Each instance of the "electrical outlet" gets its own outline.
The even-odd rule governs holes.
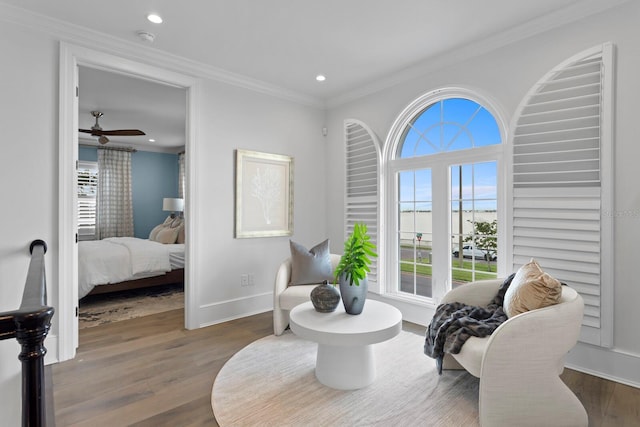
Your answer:
[[[249,278],[248,274],[242,274],[241,277],[241,286],[248,286],[249,284]]]
[[[248,276],[248,285],[250,286],[254,286],[255,284],[254,275],[253,273],[249,273]]]

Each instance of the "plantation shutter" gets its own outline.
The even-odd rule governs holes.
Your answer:
[[[604,214],[612,210],[612,138],[611,134],[613,53],[611,44],[606,44],[582,53],[555,68],[533,87],[520,106],[513,135],[513,269],[517,268],[535,257],[548,273],[577,290],[584,299],[585,305],[581,341],[602,346],[612,346],[612,302],[613,270],[612,266],[613,252],[611,219]]]
[[[80,161],[78,164],[77,176],[78,192],[77,190],[78,198],[78,234],[80,240],[92,240],[95,236],[96,210],[96,199],[98,179],[98,167],[96,162]]]
[[[354,224],[358,222],[366,224],[372,241],[378,249],[379,237],[378,216],[379,160],[380,155],[379,144],[375,136],[363,123],[353,120],[346,120],[345,125],[346,169],[346,185],[345,216],[346,236],[352,232]],[[373,258],[371,266],[371,270],[368,276],[369,288],[374,291],[379,291],[378,284],[378,258]]]

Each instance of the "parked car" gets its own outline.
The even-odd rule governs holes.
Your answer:
[[[497,259],[497,255],[495,253],[491,254],[487,251],[476,248],[474,248],[473,244],[466,244],[462,246],[463,250],[463,258],[471,258],[487,260],[495,261]],[[457,258],[459,255],[459,248],[454,248],[452,255]]]

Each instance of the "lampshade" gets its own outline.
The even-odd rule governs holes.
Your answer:
[[[184,210],[184,199],[180,198],[164,198],[163,201],[163,211],[180,212]]]

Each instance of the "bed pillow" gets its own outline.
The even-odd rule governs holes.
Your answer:
[[[159,225],[158,225],[152,229],[149,235],[149,240],[156,241],[157,236],[160,231],[164,228],[166,227],[164,223]]]
[[[169,226],[172,228],[176,228],[181,226],[184,222],[184,218],[177,216],[169,223]]]
[[[517,272],[505,294],[503,308],[509,318],[524,312],[549,306],[558,303],[562,293],[561,282],[544,272],[537,262],[533,258],[531,261],[520,268]]]
[[[177,239],[176,243],[180,244],[184,244],[185,242],[185,229],[184,222],[179,228],[178,236]]]
[[[329,281],[333,280],[333,274],[329,249],[329,238],[308,250],[304,246],[290,240],[290,245],[292,268],[290,286],[297,285],[304,285],[320,283],[325,280]]]
[[[157,242],[165,244],[175,244],[178,236],[179,229],[175,228],[167,227],[165,226],[158,232],[154,240]]]

